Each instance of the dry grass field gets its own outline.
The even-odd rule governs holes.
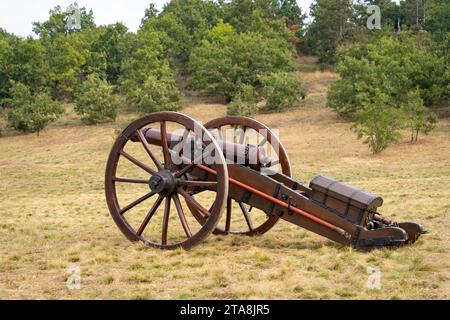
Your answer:
[[[128,242],[111,219],[105,203],[103,185],[105,164],[118,124],[84,126],[68,107],[68,114],[38,136],[8,133],[0,142],[0,299],[203,299],[208,298],[241,299],[450,299],[450,119],[440,119],[437,129],[412,146],[406,139],[375,156],[350,131],[350,124],[339,119],[325,107],[325,90],[336,75],[330,72],[320,72],[306,59],[300,61],[302,78],[309,95],[297,108],[283,113],[257,115],[257,119],[280,131],[280,137],[289,154],[295,177],[306,183],[316,175],[322,173],[382,196],[385,201],[380,212],[397,220],[412,220],[423,224],[430,232],[413,245],[394,250],[384,249],[364,253],[338,245],[282,220],[268,233],[260,237],[224,236],[210,236],[205,242],[189,251],[163,251]],[[183,112],[203,121],[225,115],[225,106],[194,96],[185,96]],[[81,267],[81,289],[69,290],[66,285],[68,270],[73,265]],[[369,290],[366,285],[370,266],[381,270],[381,288]],[[125,122],[135,115],[121,115],[118,123]]]

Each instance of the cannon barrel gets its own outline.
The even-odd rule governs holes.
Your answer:
[[[263,166],[270,166],[272,159],[266,155],[264,147],[247,144],[242,144],[230,142],[229,141],[217,140],[217,141],[227,161],[248,166],[255,169],[259,169]],[[168,132],[167,135],[167,140],[169,145],[169,149],[175,149],[180,143],[191,144],[191,150],[194,151],[194,140],[192,136],[188,136],[185,142],[183,142],[183,137],[184,136]],[[153,145],[161,146],[161,134],[159,130],[148,128],[143,128],[142,132],[147,142]],[[130,139],[135,142],[140,140],[135,136]],[[181,151],[182,147],[177,149]]]

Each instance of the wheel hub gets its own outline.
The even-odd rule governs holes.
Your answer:
[[[149,186],[152,191],[158,193],[162,195],[167,195],[171,193],[175,190],[176,186],[176,179],[172,173],[170,171],[166,170],[162,170],[151,177],[149,181]]]

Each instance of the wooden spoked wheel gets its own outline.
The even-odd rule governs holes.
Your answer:
[[[217,140],[224,140],[242,144],[247,143],[263,147],[272,160],[266,167],[260,168],[258,170],[270,169],[274,171],[282,172],[284,175],[291,176],[291,171],[289,159],[286,151],[276,135],[264,124],[256,120],[244,117],[227,116],[212,120],[205,124],[205,127],[214,135]],[[268,216],[260,210],[255,208],[251,208],[247,205],[241,202],[228,198],[226,208],[226,214],[213,233],[217,235],[236,234],[252,236],[264,234],[272,228],[279,221],[279,216]]]
[[[123,234],[131,241],[141,241],[148,245],[164,249],[189,248],[197,244],[207,237],[215,228],[221,216],[228,194],[228,173],[225,160],[219,146],[211,134],[199,123],[187,116],[174,112],[158,112],[146,116],[131,123],[119,136],[113,146],[108,159],[105,177],[105,190],[108,207],[112,217]],[[199,158],[184,154],[179,149],[176,153],[170,140],[172,128],[182,131],[183,143],[189,139],[199,139],[203,145]],[[201,171],[199,167],[214,169],[215,175],[206,182],[191,174],[194,170]],[[149,129],[159,130],[160,138],[159,145],[149,143],[144,133]],[[206,203],[198,197],[194,198],[192,189],[200,189],[207,189],[212,191]],[[214,157],[214,162],[208,166],[200,161],[205,156],[201,153],[206,145]],[[180,163],[174,160],[174,153],[184,160]],[[195,217],[186,208],[194,208]],[[202,218],[202,224],[197,223]]]

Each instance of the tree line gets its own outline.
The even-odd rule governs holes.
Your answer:
[[[159,13],[152,3],[144,12],[139,31],[131,32],[121,23],[99,26],[94,23],[94,12],[80,7],[80,27],[74,29],[68,22],[74,12],[57,7],[51,10],[46,21],[33,23],[33,31],[38,38],[20,38],[0,29],[0,115],[10,127],[27,132],[37,132],[64,113],[63,102],[73,102],[76,111],[85,122],[93,123],[114,120],[122,100],[141,113],[180,109],[180,94],[184,88],[199,90],[204,94],[223,98],[228,104],[228,114],[250,116],[256,112],[272,112],[295,106],[306,94],[301,87],[294,59],[297,54],[315,54],[321,66],[334,68],[341,75],[328,92],[328,104],[342,116],[355,121],[354,130],[377,153],[398,138],[398,130],[408,125],[415,141],[419,132],[430,132],[436,120],[427,107],[448,99],[449,85],[448,51],[449,41],[449,2],[444,0],[405,0],[398,5],[390,0],[315,0],[311,6],[311,21],[308,21],[295,0],[233,0],[229,1],[191,0],[170,0]],[[369,30],[365,24],[369,15],[365,10],[370,3],[381,7],[381,30]]]
[[[304,16],[295,0],[235,0],[228,2],[220,2],[197,0],[172,0],[159,13],[153,4],[146,9],[138,32],[131,32],[121,23],[103,26],[95,25],[92,11],[80,7],[80,28],[71,28],[68,21],[74,12],[57,7],[51,10],[47,21],[33,23],[33,31],[38,38],[29,37],[24,39],[0,30],[0,94],[2,113],[12,128],[28,132],[38,132],[64,112],[61,102],[75,102],[75,110],[86,122],[95,123],[116,119],[119,94],[125,97],[127,103],[144,113],[162,110],[177,110],[180,106],[180,75],[188,75],[188,87],[200,90],[206,94],[222,97],[230,102],[245,98],[246,102],[253,101],[250,109],[229,107],[230,113],[249,115],[257,110],[256,101],[264,98],[268,99],[267,109],[278,109],[278,91],[270,89],[272,81],[279,86],[287,82],[291,87],[299,89],[298,79],[292,74],[295,70],[292,58],[303,23]],[[292,105],[301,95],[299,90],[290,90],[287,104]]]

